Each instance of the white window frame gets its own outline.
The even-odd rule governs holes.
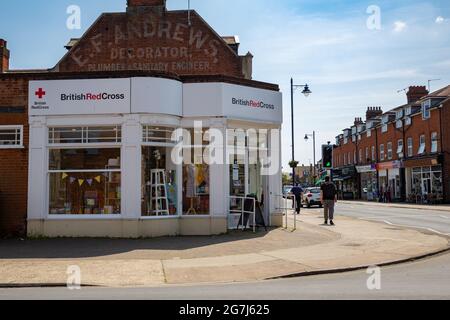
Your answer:
[[[399,129],[403,127],[403,120],[400,120],[396,121],[396,128]]]
[[[438,133],[436,132],[432,132],[431,135],[431,153],[437,153],[438,151],[438,141],[439,141],[438,137]]]
[[[406,126],[410,126],[412,123],[412,118],[410,117],[406,117],[404,121],[404,125]]]
[[[371,157],[372,161],[376,161],[376,147],[374,146],[372,146],[371,151]]]
[[[140,220],[159,220],[180,218],[184,216],[183,215],[182,200],[180,196],[182,193],[182,183],[178,183],[178,180],[182,182],[183,177],[182,173],[183,171],[183,167],[181,163],[176,166],[177,192],[177,210],[176,214],[172,215],[164,216],[144,216],[140,211]],[[141,127],[141,135],[142,139],[141,144],[142,147],[160,147],[173,148],[177,146],[177,141],[169,141],[164,142],[146,141],[146,132],[148,135],[148,129],[153,127],[158,128],[173,129],[173,131],[180,129],[185,129],[189,130],[189,128],[184,128],[168,125],[144,124]],[[207,215],[200,215],[203,216],[209,216]],[[161,141],[165,141],[162,138]]]
[[[385,151],[384,144],[381,144],[380,147],[380,161],[384,161],[385,159]]]
[[[392,142],[388,142],[387,145],[387,158],[388,160],[392,160],[393,158],[393,146]]]
[[[403,141],[401,138],[399,141],[398,139],[397,148],[397,153],[400,157],[401,153],[402,155],[404,151],[404,146]]]
[[[20,137],[19,138],[19,139],[14,140],[19,142],[19,144],[9,145],[4,145],[0,144],[0,149],[23,149],[24,147],[23,142],[23,138],[24,126],[22,125],[0,125],[0,131],[5,130],[19,130]]]
[[[414,154],[414,150],[413,148],[414,144],[412,136],[411,138],[410,136],[407,140],[407,153],[408,157],[412,157]]]
[[[428,99],[423,102],[422,103],[422,119],[425,120],[430,119],[431,117],[431,101],[432,100]]]
[[[367,132],[367,137],[371,137],[372,135],[372,129],[368,129]]]
[[[88,126],[76,125],[71,126],[57,125],[47,127],[46,134],[47,141],[46,162],[46,219],[51,220],[68,219],[66,220],[101,219],[122,219],[123,213],[113,214],[62,214],[50,214],[50,174],[55,173],[84,173],[82,172],[103,174],[106,172],[114,173],[115,172],[123,173],[123,164],[120,162],[120,169],[111,169],[73,170],[50,170],[50,158],[49,156],[50,150],[56,150],[60,149],[64,150],[71,149],[119,149],[121,160],[123,159],[122,144],[123,138],[122,134],[123,132],[121,124],[115,124],[113,125],[92,125]],[[90,143],[88,139],[83,136],[84,143],[51,143],[50,134],[50,130],[56,128],[86,128],[88,127],[118,127],[121,133],[120,142],[98,142]],[[120,200],[121,211],[124,211],[123,200],[123,196]],[[123,191],[123,178],[121,175],[121,188]]]
[[[418,154],[421,155],[425,154],[426,152],[426,137],[425,135],[421,135],[419,139],[419,147]]]
[[[383,124],[381,128],[381,132],[384,133],[386,133],[388,130],[388,124]]]

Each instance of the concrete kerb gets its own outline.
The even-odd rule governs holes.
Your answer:
[[[366,269],[374,265],[364,265],[362,266],[356,266],[352,267],[335,269],[310,271],[298,273],[284,275],[275,277],[266,278],[265,280],[271,280],[293,278],[304,277],[308,277],[317,275],[321,275],[343,273],[347,273]],[[384,267],[404,264],[422,260],[433,257],[448,253],[450,253],[450,246],[448,248],[434,252],[414,257],[382,263],[376,265],[379,267]]]

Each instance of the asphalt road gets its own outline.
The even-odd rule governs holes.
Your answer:
[[[450,253],[411,263],[381,268],[381,290],[368,290],[367,281],[370,275],[364,270],[348,273],[285,279],[249,283],[193,286],[167,286],[155,288],[134,288],[126,289],[104,288],[85,288],[73,291],[63,288],[0,289],[0,299],[137,299],[154,300],[158,299],[193,300],[208,300],[223,299],[227,300],[278,299],[407,299],[450,299]],[[427,230],[435,233],[448,235],[450,231],[450,213],[438,211],[381,207],[371,205],[341,204],[337,208],[336,223],[339,223],[339,215],[351,216],[362,219],[378,221],[399,226],[405,226]],[[304,209],[304,212],[316,212],[321,209]]]
[[[438,210],[396,208],[372,205],[368,204],[361,205],[357,204],[344,204],[340,203],[337,207],[336,214],[354,217],[366,220],[383,222],[392,225],[415,228],[446,236],[450,236],[450,212],[436,211]],[[336,220],[338,221],[338,216]]]
[[[83,299],[115,299],[160,300],[172,299],[179,300],[214,300],[218,299],[231,300],[252,300],[275,299],[292,300],[313,299],[317,300],[356,299],[450,299],[450,253],[428,259],[407,264],[387,267],[381,269],[381,290],[368,290],[367,285],[368,275],[365,270],[348,273],[265,281],[252,283],[213,285],[149,288],[116,289],[112,288],[83,288],[79,290],[71,291],[65,288],[4,289],[0,289],[0,299],[68,299],[72,300]]]

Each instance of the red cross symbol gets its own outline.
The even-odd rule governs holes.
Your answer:
[[[39,99],[42,99],[46,94],[45,90],[44,92],[42,88],[39,88],[38,91],[35,92],[35,95],[38,96]]]

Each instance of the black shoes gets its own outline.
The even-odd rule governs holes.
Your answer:
[[[328,225],[328,221],[326,220],[324,223],[324,225]]]
[[[331,226],[335,226],[334,222],[331,220],[330,223]]]

